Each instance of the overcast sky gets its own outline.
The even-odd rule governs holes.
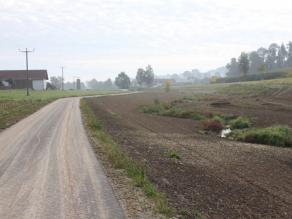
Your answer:
[[[292,1],[276,0],[278,1],[235,0],[96,0],[0,0],[0,69],[21,69],[25,67],[24,54],[18,53],[18,48],[23,49],[27,47],[36,49],[34,53],[30,55],[30,67],[34,69],[48,69],[50,75],[60,75],[60,66],[65,65],[65,80],[72,80],[74,76],[79,76],[83,81],[93,78],[104,80],[110,77],[114,78],[119,72],[124,71],[134,78],[137,68],[151,64],[156,74],[178,73],[195,68],[204,71],[225,65],[232,56],[238,57],[241,51],[249,51],[262,46],[266,47],[273,42],[280,43],[292,40]]]

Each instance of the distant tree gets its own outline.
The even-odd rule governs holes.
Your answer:
[[[287,57],[286,66],[288,67],[292,67],[292,42],[290,41],[287,46],[288,48]]]
[[[104,82],[104,87],[107,88],[112,88],[113,86],[112,80],[110,78],[108,79]]]
[[[56,90],[56,87],[54,86],[49,82],[47,82],[46,85],[46,90]]]
[[[57,89],[61,89],[62,83],[62,77],[58,77],[52,76],[51,78],[50,76],[50,81],[51,85]]]
[[[229,77],[234,77],[238,76],[240,72],[239,71],[239,66],[237,61],[236,58],[232,58],[230,62],[230,63],[227,64],[226,67],[228,70],[229,71],[225,74]]]
[[[277,52],[278,54],[279,47],[276,43],[272,43],[269,47],[268,50],[268,54],[267,58],[266,63],[268,70],[271,70],[275,68],[276,67],[277,67],[276,63],[277,59]]]
[[[257,53],[264,63],[265,63],[267,58],[268,52],[269,51],[265,48],[262,47],[260,48],[256,51]]]
[[[267,70],[266,64],[263,64],[259,66],[257,70],[259,73],[265,73]]]
[[[140,85],[144,85],[148,86],[148,87],[152,85],[154,81],[154,72],[152,67],[150,66],[152,65],[148,65],[145,70],[141,68],[140,67],[137,71],[136,79],[138,84]]]
[[[240,72],[244,74],[245,76],[248,73],[249,69],[249,61],[248,54],[244,52],[242,52],[238,60]]]
[[[130,78],[128,77],[126,73],[122,72],[115,78],[115,83],[117,86],[118,87],[121,89],[129,89],[131,84]]]
[[[137,83],[140,85],[142,85],[144,83],[145,71],[143,68],[139,68],[137,71],[136,78]]]
[[[259,55],[256,51],[254,51],[250,53],[249,56],[250,63],[250,67],[249,71],[252,73],[257,73],[259,71],[259,67],[263,65],[264,63],[264,61]]]
[[[99,83],[96,79],[92,79],[92,80],[86,82],[87,86],[91,89],[98,89],[99,87]]]
[[[284,67],[285,65],[288,53],[284,44],[282,43],[278,51],[277,58],[277,67],[280,68]]]

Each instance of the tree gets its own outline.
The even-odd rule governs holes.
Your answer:
[[[260,66],[262,66],[264,64],[264,60],[261,58],[257,52],[254,51],[249,54],[250,65],[250,69],[249,69],[251,73],[257,73],[259,70]]]
[[[280,68],[284,67],[285,65],[288,53],[284,44],[282,43],[278,51],[277,58],[277,67]]]
[[[276,43],[272,43],[269,47],[268,50],[268,54],[266,62],[268,70],[271,70],[275,68],[276,67],[277,67],[276,63],[277,59],[277,55],[279,48],[279,47]]]
[[[238,60],[239,64],[239,66],[240,72],[244,74],[245,77],[247,73],[248,73],[249,69],[249,63],[248,54],[244,52],[242,52]]]
[[[86,82],[87,86],[91,89],[98,89],[99,87],[99,83],[96,79],[92,79],[92,80]]]
[[[108,79],[104,82],[104,87],[107,88],[112,88],[113,86],[112,80],[110,78]]]
[[[121,89],[126,89],[130,88],[131,82],[129,77],[123,72],[121,72],[115,79],[115,83],[117,86],[118,87]]]
[[[139,68],[137,71],[136,78],[137,83],[140,85],[142,85],[144,83],[145,71],[143,68]]]
[[[235,77],[239,75],[239,66],[237,61],[236,58],[232,58],[230,63],[227,64],[226,67],[228,70],[228,72],[226,73],[228,77]]]
[[[292,67],[292,42],[289,42],[287,46],[288,48],[287,60],[286,63],[287,67]]]
[[[51,85],[57,89],[59,89],[60,90],[62,86],[62,77],[58,77],[52,76],[51,78],[50,76],[50,81]]]
[[[148,87],[152,85],[154,81],[154,72],[152,67],[150,66],[152,65],[148,65],[145,70],[141,68],[140,67],[137,71],[136,79],[138,84],[140,85],[144,85],[148,86]]]

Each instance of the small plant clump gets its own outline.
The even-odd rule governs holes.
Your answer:
[[[178,159],[176,160],[181,160],[181,158],[176,151],[170,150],[172,151],[167,152],[169,153],[167,154],[169,158]]]

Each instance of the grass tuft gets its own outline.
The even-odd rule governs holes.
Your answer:
[[[169,158],[172,158],[177,160],[181,160],[181,157],[180,156],[176,151],[172,150],[168,152],[167,155]]]

